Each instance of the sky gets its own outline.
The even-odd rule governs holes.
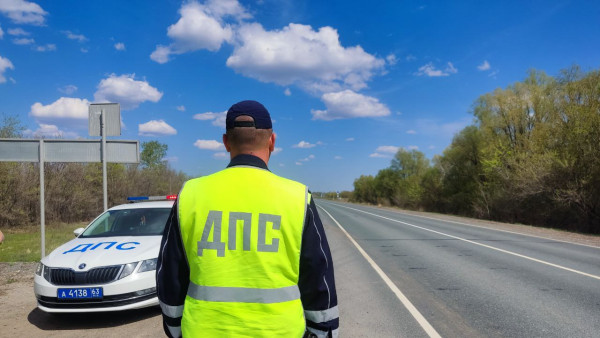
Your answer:
[[[26,129],[24,136],[67,139],[90,138],[88,131],[88,104],[115,101],[121,106],[121,135],[110,138],[145,142],[155,140],[169,146],[166,159],[171,167],[194,177],[213,173],[227,166],[229,158],[222,143],[225,113],[233,103],[249,99],[263,103],[272,115],[277,147],[268,164],[273,173],[307,184],[312,191],[352,191],[354,180],[362,175],[372,175],[389,166],[393,156],[400,148],[421,151],[430,159],[442,153],[457,132],[473,123],[472,106],[479,96],[523,80],[531,68],[555,75],[575,64],[588,71],[600,68],[600,1],[324,1],[258,0],[158,1],[0,0],[0,115],[17,117]]]

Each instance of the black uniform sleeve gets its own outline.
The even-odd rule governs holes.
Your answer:
[[[338,337],[339,314],[335,284],[333,264],[329,246],[326,238],[324,229],[315,204],[311,199],[308,206],[305,220],[300,258],[299,287],[307,325],[307,330],[318,337]]]
[[[164,231],[161,243],[157,264],[156,280],[159,303],[162,311],[164,332],[170,337],[181,337],[181,320],[183,312],[185,298],[187,293],[189,282],[189,266],[182,241],[178,218],[178,212],[177,201],[173,206]]]

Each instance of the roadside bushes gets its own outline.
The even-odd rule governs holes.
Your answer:
[[[354,181],[353,201],[377,204],[388,204],[413,209],[419,209],[571,230],[589,233],[600,233],[600,71],[583,72],[576,65],[554,78],[533,70],[524,81],[482,96],[473,105],[474,124],[461,130],[441,155],[434,158],[432,166],[419,151],[399,150],[389,168],[383,169],[375,176],[362,176]]]

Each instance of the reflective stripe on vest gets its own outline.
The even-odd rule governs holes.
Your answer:
[[[187,295],[197,300],[220,302],[260,303],[264,304],[285,302],[295,300],[300,298],[300,292],[296,285],[286,287],[270,289],[231,287],[221,287],[201,286],[191,282],[189,286]]]

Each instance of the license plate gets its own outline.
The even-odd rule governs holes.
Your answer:
[[[58,289],[58,299],[98,299],[103,297],[103,290],[100,286],[95,288],[64,288]]]

